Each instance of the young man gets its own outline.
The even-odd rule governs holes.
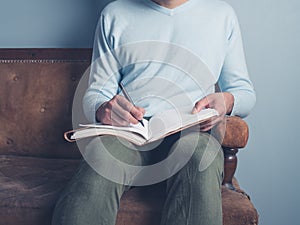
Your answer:
[[[150,117],[157,112],[174,107],[190,106],[191,113],[196,113],[205,108],[214,108],[219,112],[219,116],[200,126],[200,130],[193,129],[182,134],[174,134],[145,151],[126,143],[122,140],[112,137],[104,136],[93,139],[86,148],[87,154],[78,171],[62,194],[56,206],[52,224],[79,225],[114,225],[121,195],[132,186],[141,185],[140,179],[147,185],[152,178],[166,173],[167,197],[162,218],[161,225],[222,225],[221,188],[223,170],[223,156],[218,143],[206,131],[210,130],[227,115],[237,115],[245,118],[255,103],[255,93],[247,73],[238,21],[232,8],[222,1],[214,0],[118,0],[108,5],[102,12],[96,31],[89,87],[84,97],[84,110],[87,118],[92,122],[98,122],[120,126],[125,126],[131,123],[136,124],[144,117]],[[145,167],[158,162],[156,157],[163,161],[175,152],[179,152],[179,157],[159,171],[159,175],[152,173],[147,177],[138,173],[130,173],[120,161],[128,165]],[[118,86],[120,82],[126,87],[135,104],[123,97]],[[214,86],[217,82],[222,92],[214,94]],[[204,157],[208,152],[215,152],[214,157]],[[110,156],[117,160],[112,162]],[[159,176],[158,181],[165,180]]]

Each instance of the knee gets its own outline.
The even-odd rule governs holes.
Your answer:
[[[99,194],[99,192],[103,193],[104,197],[106,193],[108,197],[110,193],[115,191],[120,192],[122,192],[125,187],[123,187],[123,185],[115,183],[107,179],[99,174],[85,161],[83,161],[79,169],[79,170],[71,182],[71,189],[76,189],[76,192],[80,192],[81,189],[86,197],[94,198],[92,197]]]
[[[206,134],[203,134],[199,139],[197,148],[196,149],[195,153],[192,160],[193,160],[197,163],[199,172],[203,172],[207,170],[210,170],[222,172],[223,171],[224,161],[223,152],[221,146],[215,138],[210,135]]]
[[[113,165],[120,165],[124,163],[131,165],[140,166],[143,160],[140,152],[131,144],[125,141],[124,139],[106,135],[107,136],[102,136],[94,138],[89,144],[85,147],[83,156],[87,162],[93,165],[93,169],[94,167],[99,166],[102,168],[107,168]]]
[[[198,172],[202,173],[206,172],[210,170],[215,171],[222,173],[224,164],[223,152],[221,147],[217,140],[210,135],[205,133],[192,133],[185,136],[179,140],[183,143],[180,147],[186,149],[182,152],[190,154],[190,158],[186,165],[186,169],[194,172]]]

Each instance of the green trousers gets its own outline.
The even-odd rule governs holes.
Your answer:
[[[223,154],[217,141],[207,133],[191,132],[183,135],[175,134],[167,138],[151,151],[140,151],[133,149],[122,140],[111,136],[97,137],[88,144],[84,153],[84,158],[74,176],[61,194],[54,211],[52,225],[115,225],[117,212],[120,204],[120,198],[125,191],[129,190],[131,186],[142,185],[143,182],[147,183],[147,178],[152,179],[157,175],[157,180],[162,179],[166,173],[166,189],[167,197],[162,214],[161,225],[222,225],[222,210],[221,185],[223,174]],[[133,165],[132,168],[140,168],[157,165],[176,153],[178,157],[164,165],[169,173],[160,172],[164,167],[158,167],[159,171],[146,175],[136,170],[132,174],[125,170],[121,165]],[[188,159],[179,166],[177,160]],[[111,158],[117,159],[118,165],[114,164]],[[104,149],[110,154],[102,154]],[[101,167],[96,165],[106,165]]]

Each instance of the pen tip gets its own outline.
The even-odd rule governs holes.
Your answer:
[[[139,121],[144,128],[144,124],[142,120],[139,120]]]

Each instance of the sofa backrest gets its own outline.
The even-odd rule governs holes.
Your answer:
[[[80,79],[90,64],[91,54],[91,49],[0,49],[0,154],[11,155],[18,155],[67,158],[79,158],[80,154],[76,144],[67,143],[63,137],[63,133],[72,128],[72,107],[73,97],[77,86]]]

